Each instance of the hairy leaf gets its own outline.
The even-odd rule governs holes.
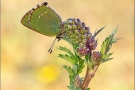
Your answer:
[[[112,44],[116,43],[119,39],[120,38],[114,38],[115,33],[116,34],[118,27],[113,31],[114,32],[110,35],[108,35],[110,36],[106,38],[103,42],[101,46],[100,54],[102,55],[102,59],[100,63],[106,62],[107,61],[112,59],[114,58],[108,58],[114,53],[108,53],[112,46]]]
[[[73,65],[77,63],[75,62],[79,62],[75,59],[74,58],[73,56],[70,56],[66,54],[59,54],[59,56],[57,57],[59,57],[66,60],[72,64]]]
[[[106,26],[105,26],[101,28],[97,31],[95,31],[94,36],[95,37],[96,37],[98,33],[102,31]]]
[[[63,68],[64,68],[68,71],[69,75],[72,75],[70,76],[74,75],[74,73],[70,66],[68,66],[64,65]]]
[[[65,47],[60,46],[58,49],[64,51],[69,54],[69,55],[74,56],[74,55],[70,50]]]

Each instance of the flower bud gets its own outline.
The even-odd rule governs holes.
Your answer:
[[[71,30],[68,31],[69,35],[71,35],[75,33]]]
[[[77,52],[79,56],[84,56],[88,54],[90,50],[90,49],[83,45],[84,46],[80,46],[77,48]]]
[[[98,64],[101,59],[101,56],[99,52],[97,51],[98,52],[93,52],[91,56],[91,59],[92,61],[95,65]]]
[[[79,40],[76,40],[72,43],[77,44],[81,43],[80,42]]]
[[[90,38],[89,38],[87,42],[86,46],[90,48],[90,50],[92,50],[96,49],[97,44],[94,37]]]
[[[70,17],[67,21],[68,24],[72,24],[73,23],[73,19],[71,18]]]
[[[85,29],[83,27],[80,31],[81,34],[84,34],[85,33]]]
[[[80,19],[76,19],[78,23],[81,22]]]
[[[73,19],[73,22],[76,26],[78,24],[78,20],[77,19]]]
[[[71,41],[73,44],[76,40],[77,39],[71,39]]]
[[[78,29],[81,29],[83,27],[81,22],[82,21],[78,22]]]
[[[82,35],[82,39],[86,39],[86,35]]]
[[[75,34],[78,35],[81,33],[77,30],[75,30]]]
[[[68,25],[68,29],[71,30],[73,29],[72,25]]]
[[[70,36],[71,39],[75,39],[76,35],[75,36],[74,34]]]
[[[87,42],[87,39],[83,39],[82,42],[84,44],[88,43]]]
[[[82,78],[78,77],[80,76],[78,74],[75,79],[74,86],[77,86],[75,87],[80,88],[83,82]]]
[[[87,54],[89,50],[94,50],[96,48],[97,44],[95,40],[90,31],[90,29],[88,26],[87,28],[84,22],[81,23],[80,19],[70,18],[69,19],[65,21],[62,25],[63,25],[63,28],[61,28],[65,30],[65,34],[64,35],[68,37],[70,39],[71,43],[78,44],[80,45],[79,46],[78,53],[82,56]],[[82,46],[79,44],[84,44],[84,46]],[[82,47],[82,51],[80,52],[79,52],[81,49]],[[86,50],[89,49],[88,51]]]
[[[88,33],[90,32],[90,28],[89,27],[85,27],[85,32]]]
[[[86,36],[87,39],[92,38],[92,34],[90,33],[89,32]]]
[[[86,27],[85,23],[83,22],[82,21],[82,26],[85,27]]]
[[[72,27],[74,31],[75,30],[77,29],[77,25],[73,25]]]

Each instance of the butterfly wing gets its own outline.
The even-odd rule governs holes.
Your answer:
[[[60,17],[53,9],[48,6],[47,5],[46,1],[45,3],[43,3],[39,6],[38,4],[36,8],[31,10],[25,14],[21,21],[22,24],[31,29],[35,31],[45,35],[48,36],[55,36],[59,34],[60,30],[58,26],[62,23],[62,21]]]

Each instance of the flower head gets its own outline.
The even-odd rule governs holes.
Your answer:
[[[65,28],[65,36],[69,38],[67,39],[69,39],[71,43],[76,44],[78,44],[78,46],[76,50],[77,52],[80,56],[84,56],[88,54],[90,51],[95,49],[97,45],[97,44],[94,37],[92,35],[90,31],[90,28],[86,26],[86,25],[85,23],[80,21],[80,19],[70,18],[67,20],[62,24],[63,28],[64,30]]]

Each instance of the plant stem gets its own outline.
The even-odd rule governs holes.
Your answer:
[[[98,65],[93,68],[95,69],[92,69],[88,67],[87,68],[86,74],[81,88],[83,89],[81,90],[86,90],[92,78],[94,77],[95,73],[97,70],[99,66],[100,65]]]

